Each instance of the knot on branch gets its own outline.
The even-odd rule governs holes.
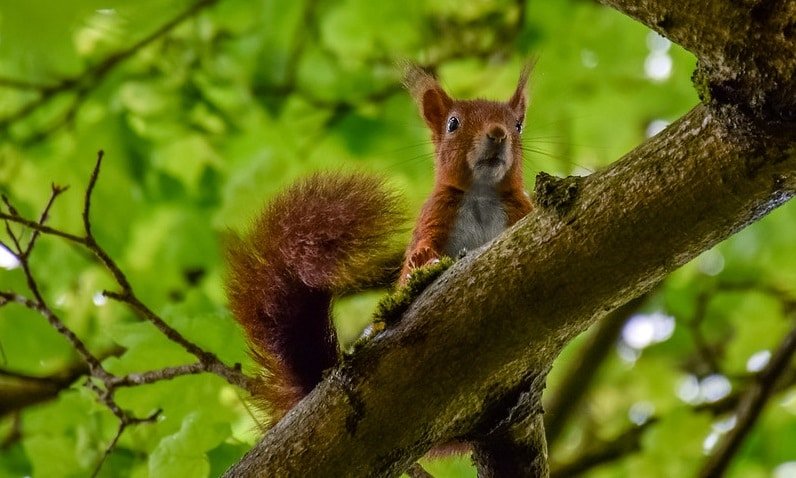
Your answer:
[[[356,367],[353,363],[358,357],[347,355],[336,369],[332,369],[325,372],[324,376],[324,380],[328,380],[331,386],[339,392],[349,407],[345,420],[345,425],[347,433],[351,436],[355,436],[357,432],[359,424],[364,417],[365,413],[364,401],[357,390],[360,378],[355,371]]]
[[[558,178],[549,174],[541,171],[536,177],[535,194],[535,203],[545,209],[553,209],[557,214],[562,215],[566,214],[576,202],[580,188],[581,177],[573,176],[569,176],[565,178]]]

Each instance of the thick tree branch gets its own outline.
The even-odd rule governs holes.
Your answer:
[[[565,213],[554,207],[536,210],[489,247],[458,262],[420,297],[397,326],[374,339],[323,382],[267,434],[241,462],[230,470],[229,476],[330,476],[355,470],[363,476],[383,476],[400,471],[436,443],[467,433],[478,424],[484,409],[512,390],[530,372],[542,373],[568,340],[610,311],[644,292],[674,269],[789,199],[796,191],[796,158],[793,134],[769,134],[751,124],[732,127],[701,105],[609,168],[577,182]],[[404,364],[417,364],[409,372]]]
[[[714,105],[730,106],[754,118],[771,122],[770,126],[778,124],[784,128],[792,128],[796,115],[796,86],[793,82],[796,66],[793,60],[796,29],[796,2],[790,0],[708,1],[700,0],[600,0],[603,4],[609,5],[631,16],[695,54],[700,62],[693,77],[702,101]]]
[[[473,446],[472,458],[480,478],[496,478],[529,477],[546,478],[549,474],[547,444],[545,436],[541,405],[541,394],[544,389],[547,370],[540,373],[534,373],[519,382],[515,389],[490,405],[485,409],[481,420],[484,424],[476,426],[476,432],[466,436]],[[485,425],[489,428],[486,432],[482,431]],[[497,414],[497,420],[493,415]]]

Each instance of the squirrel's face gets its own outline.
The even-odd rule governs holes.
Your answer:
[[[435,78],[417,66],[410,65],[406,70],[405,82],[419,106],[422,115],[431,132],[436,151],[437,175],[454,186],[465,189],[473,185],[487,185],[494,186],[510,176],[521,174],[522,149],[520,136],[523,126],[526,107],[525,88],[531,67],[524,68],[513,95],[507,102],[480,100],[454,100],[444,91]]]
[[[519,112],[506,103],[478,100],[454,102],[446,122],[445,130],[435,143],[437,150],[438,168],[459,170],[460,175],[468,176],[469,182],[479,185],[495,185],[501,181],[515,164],[521,163],[521,136],[524,112]]]

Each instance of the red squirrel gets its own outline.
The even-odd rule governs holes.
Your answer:
[[[310,176],[285,190],[265,206],[246,235],[232,238],[228,247],[227,295],[233,315],[245,330],[252,353],[262,372],[253,397],[277,421],[320,382],[324,371],[337,365],[342,356],[330,315],[332,297],[383,275],[389,258],[390,242],[402,219],[395,194],[386,187],[383,180],[364,174],[326,174]],[[398,284],[405,283],[412,270],[444,256],[454,257],[487,243],[530,211],[531,203],[523,188],[521,137],[526,107],[525,88],[531,68],[524,68],[512,97],[506,102],[452,99],[432,76],[417,66],[408,66],[404,82],[414,98],[431,133],[435,151],[435,182],[433,191],[423,207],[405,257]]]
[[[436,79],[421,69],[409,67],[405,79],[405,83],[419,107],[421,114],[430,130],[435,148],[435,183],[431,194],[422,209],[407,252],[399,281],[404,283],[412,269],[426,264],[444,255],[455,258],[463,252],[477,248],[488,242],[528,213],[531,208],[531,202],[523,187],[521,134],[523,127],[526,108],[525,88],[531,67],[524,68],[514,93],[507,103],[482,100],[454,100],[441,88]]]

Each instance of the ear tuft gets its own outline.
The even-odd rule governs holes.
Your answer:
[[[526,89],[529,78],[532,72],[537,60],[536,58],[532,58],[526,61],[521,71],[519,79],[515,90],[508,103],[512,109],[516,110],[520,115],[524,115],[527,105],[527,96]]]
[[[408,61],[404,61],[399,64],[403,71],[403,83],[417,104],[425,121],[434,134],[440,134],[445,123],[447,115],[452,105],[453,101],[442,88],[435,77],[418,65]]]
[[[399,68],[401,68],[403,75],[403,84],[415,99],[421,98],[423,94],[426,90],[439,87],[436,78],[418,65],[407,60],[399,63]]]

